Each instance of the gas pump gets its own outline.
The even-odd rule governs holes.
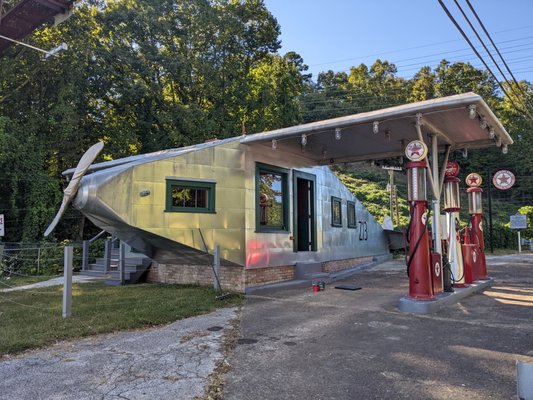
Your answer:
[[[484,240],[482,222],[482,190],[480,187],[482,183],[482,179],[480,175],[476,173],[472,173],[467,176],[466,181],[468,186],[470,186],[467,190],[469,206],[469,213],[471,216],[469,226],[469,235],[465,234],[465,235],[476,248],[474,264],[474,278],[485,280],[489,279],[486,269],[486,260],[484,250]]]
[[[448,251],[448,261],[450,268],[452,282],[454,287],[464,287],[465,281],[465,275],[460,240],[456,227],[456,214],[460,209],[460,197],[459,186],[460,180],[457,176],[459,172],[459,165],[454,161],[449,161],[446,168],[443,191],[444,191],[444,211],[446,212]]]
[[[407,273],[409,277],[409,297],[419,300],[430,300],[442,290],[442,280],[440,255],[433,259],[430,253],[430,240],[427,227],[428,218],[426,184],[426,172],[427,164],[425,160],[427,153],[427,146],[422,141],[414,140],[407,145],[405,151],[406,157],[411,161],[406,164],[408,189],[408,199],[410,207],[410,219],[408,229],[409,250],[407,256]]]

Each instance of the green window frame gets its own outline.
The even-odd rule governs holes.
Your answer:
[[[288,184],[289,170],[261,163],[256,163],[256,227],[256,232],[269,232],[273,233],[280,232],[289,232],[289,188]]]
[[[211,182],[190,180],[172,179],[166,178],[166,212],[179,212],[202,213],[215,213],[215,204],[216,182]]]
[[[331,199],[331,225],[334,227],[342,227],[342,199],[332,196]]]
[[[351,201],[347,201],[347,227],[350,228],[355,229],[357,228],[356,213],[356,206],[355,202]]]

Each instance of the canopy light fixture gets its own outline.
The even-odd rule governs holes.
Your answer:
[[[507,144],[503,144],[502,148],[502,152],[503,154],[507,154],[508,152],[508,146]]]
[[[306,134],[302,134],[301,137],[301,144],[302,146],[306,146],[307,144],[307,136]]]
[[[277,141],[276,139],[272,139],[272,149],[275,150],[277,149]]]
[[[336,140],[340,140],[342,137],[341,129],[340,128],[336,128],[335,131],[335,138]]]
[[[379,132],[379,121],[374,121],[373,124],[373,132],[374,134],[378,134]]]
[[[470,105],[468,106],[469,112],[469,119],[475,119],[477,115],[476,109],[476,105]]]
[[[489,135],[490,139],[494,139],[495,137],[495,132],[494,128],[490,127],[489,130]]]
[[[468,149],[466,148],[462,150],[462,155],[464,159],[467,159],[468,157]]]

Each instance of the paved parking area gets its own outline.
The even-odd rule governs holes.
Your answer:
[[[533,362],[533,254],[518,256],[488,257],[488,273],[497,280],[491,289],[463,300],[455,305],[431,315],[417,315],[400,312],[397,308],[399,298],[408,293],[408,283],[402,262],[390,262],[358,274],[342,282],[363,286],[359,291],[335,290],[331,284],[324,292],[312,293],[311,288],[287,290],[249,297],[242,316],[240,341],[229,361],[231,369],[226,378],[225,399],[266,399],[516,399],[515,365],[517,360]]]
[[[224,399],[230,400],[263,399],[516,399],[515,361],[533,362],[533,253],[520,255],[488,258],[488,271],[496,281],[492,288],[431,315],[417,315],[400,312],[397,308],[399,298],[407,294],[408,283],[402,261],[387,262],[338,283],[353,283],[363,287],[358,291],[336,290],[329,284],[323,292],[313,293],[310,288],[285,290],[250,296],[241,311],[240,336],[233,330],[233,322],[240,316],[237,309],[221,309],[211,314],[187,319],[162,327],[97,336],[74,341],[62,342],[50,347],[0,359],[0,399],[195,399],[205,397],[205,387],[219,362],[227,369]],[[229,346],[223,332],[232,332],[231,338],[239,337],[233,353],[226,361],[224,351]],[[216,381],[217,386],[222,375],[219,371]]]

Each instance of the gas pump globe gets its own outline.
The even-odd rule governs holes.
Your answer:
[[[408,183],[408,199],[410,207],[410,219],[408,231],[409,249],[407,257],[407,273],[409,277],[409,297],[418,300],[430,300],[434,298],[434,293],[433,276],[430,249],[430,242],[427,227],[427,212],[426,171],[427,165],[425,158],[427,154],[427,147],[424,142],[416,140],[411,142],[406,146],[405,153],[406,157],[411,161],[406,164]],[[439,275],[440,273],[440,263],[439,265]]]

